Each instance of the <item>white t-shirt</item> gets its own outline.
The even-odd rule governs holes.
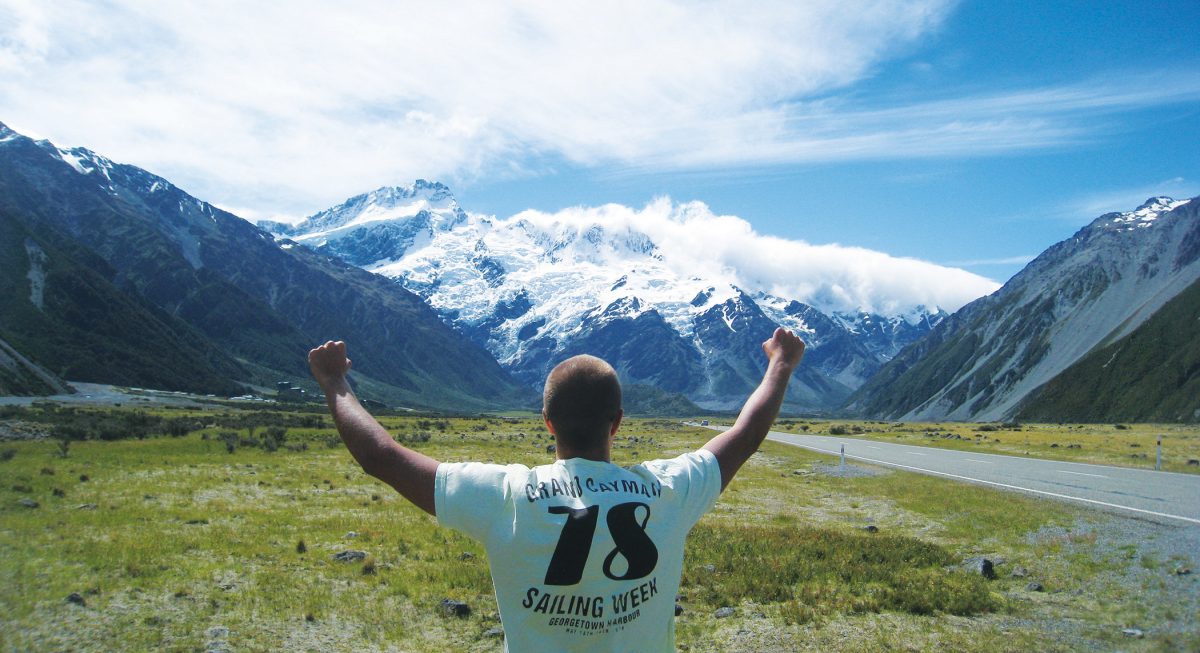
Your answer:
[[[624,468],[608,463],[575,458],[533,468],[479,463],[442,463],[436,473],[435,505],[438,522],[480,541],[487,550],[508,652],[519,653],[534,651],[674,651],[674,607],[680,581],[685,538],[689,530],[715,502],[721,491],[721,472],[713,453],[703,449],[671,459],[650,461]]]

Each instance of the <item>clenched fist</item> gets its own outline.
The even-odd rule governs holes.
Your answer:
[[[789,330],[778,327],[770,338],[762,344],[763,351],[770,361],[774,361],[778,358],[779,362],[787,364],[792,367],[798,365],[805,351],[805,344],[801,339]]]
[[[311,350],[308,355],[308,360],[312,374],[322,388],[345,377],[351,368],[352,362],[346,355],[346,344],[342,341],[330,341]]]

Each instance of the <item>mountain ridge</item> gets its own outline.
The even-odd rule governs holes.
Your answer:
[[[190,339],[211,344],[253,364],[226,377],[268,385],[281,378],[310,384],[304,352],[325,339],[347,339],[356,355],[355,373],[370,378],[390,402],[424,407],[480,408],[529,405],[533,396],[515,383],[485,351],[447,328],[423,301],[399,287],[336,259],[281,242],[244,220],[187,194],[166,180],[134,166],[116,163],[84,148],[60,148],[47,141],[33,141],[0,124],[0,202],[14,219],[34,228],[56,230],[94,258],[88,265],[120,292],[139,296],[199,332]]]
[[[1011,418],[1032,394],[1094,349],[1127,336],[1199,277],[1200,227],[1196,201],[1156,197],[1130,212],[1105,214],[1041,254],[998,291],[969,304],[933,329],[927,338],[901,352],[846,402],[845,409],[852,414],[902,420],[994,420]]]
[[[947,314],[917,306],[902,314],[887,316],[864,312],[827,314],[810,305],[761,290],[744,291],[721,269],[703,276],[681,270],[662,246],[633,223],[570,222],[528,212],[503,219],[463,211],[445,185],[419,180],[408,187],[386,187],[359,195],[290,227],[264,221],[260,225],[313,250],[338,256],[367,270],[392,278],[430,303],[447,323],[489,350],[515,377],[534,388],[556,361],[583,350],[607,358],[631,383],[644,383],[682,394],[706,409],[734,409],[756,385],[762,371],[760,345],[779,324],[802,333],[810,347],[810,362],[789,390],[788,405],[795,410],[818,411],[835,407],[902,347],[922,335]]]

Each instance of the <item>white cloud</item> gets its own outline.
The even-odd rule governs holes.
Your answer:
[[[1019,255],[1018,256],[991,258],[977,259],[947,262],[946,265],[953,266],[962,266],[966,267],[986,265],[1023,265],[1032,261],[1037,256],[1031,255]]]
[[[166,3],[144,0],[104,2],[0,0],[0,120],[31,126],[62,144],[79,144],[164,174],[204,198],[263,211],[310,211],[371,187],[421,177],[460,180],[516,166],[535,155],[582,163],[714,160],[740,143],[760,148],[789,133],[787,102],[854,83],[890,52],[937,27],[952,0],[767,2],[692,4],[663,0],[605,3],[560,2],[354,3],[353,10],[313,0],[282,3]]]
[[[834,94],[870,77],[880,64],[936,32],[955,4],[953,0],[826,0],[699,4],[665,0],[601,3],[557,2],[353,3],[353,8],[311,0],[281,3],[209,2],[0,0],[0,120],[29,127],[63,145],[81,145],[165,175],[199,197],[262,214],[304,215],[367,189],[423,177],[460,183],[481,175],[514,174],[547,160],[632,169],[698,168],[795,162],[974,155],[1058,146],[1086,139],[1098,121],[1082,119],[1140,107],[1200,98],[1200,77],[1194,72],[1110,79],[1060,88],[1029,89],[878,109]]]
[[[525,211],[507,220],[524,219],[553,232],[555,225],[567,224],[582,231],[597,223],[613,234],[628,229],[646,234],[659,247],[667,264],[683,279],[702,271],[705,278],[722,278],[749,291],[764,291],[781,297],[803,301],[827,309],[851,311],[861,308],[886,314],[898,314],[919,305],[953,311],[972,300],[999,289],[998,283],[963,270],[914,259],[894,257],[877,251],[834,244],[820,245],[758,234],[747,221],[736,216],[714,214],[703,202],[677,204],[660,197],[640,210],[616,204],[593,207],[574,207],[552,213]]]

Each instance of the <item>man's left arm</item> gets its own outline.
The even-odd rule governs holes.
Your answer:
[[[762,344],[762,349],[769,362],[761,383],[746,401],[734,425],[728,430],[711,439],[702,447],[714,454],[720,466],[723,490],[746,461],[756,452],[768,433],[781,407],[790,378],[799,364],[805,349],[804,342],[790,331],[781,327],[776,329],[771,338]]]
[[[346,343],[330,341],[310,351],[308,358],[312,372],[325,395],[330,412],[340,435],[347,448],[366,473],[379,479],[391,486],[412,503],[432,515],[436,515],[434,494],[436,474],[439,462],[431,457],[398,444],[356,398],[346,377],[352,363],[346,356]]]

